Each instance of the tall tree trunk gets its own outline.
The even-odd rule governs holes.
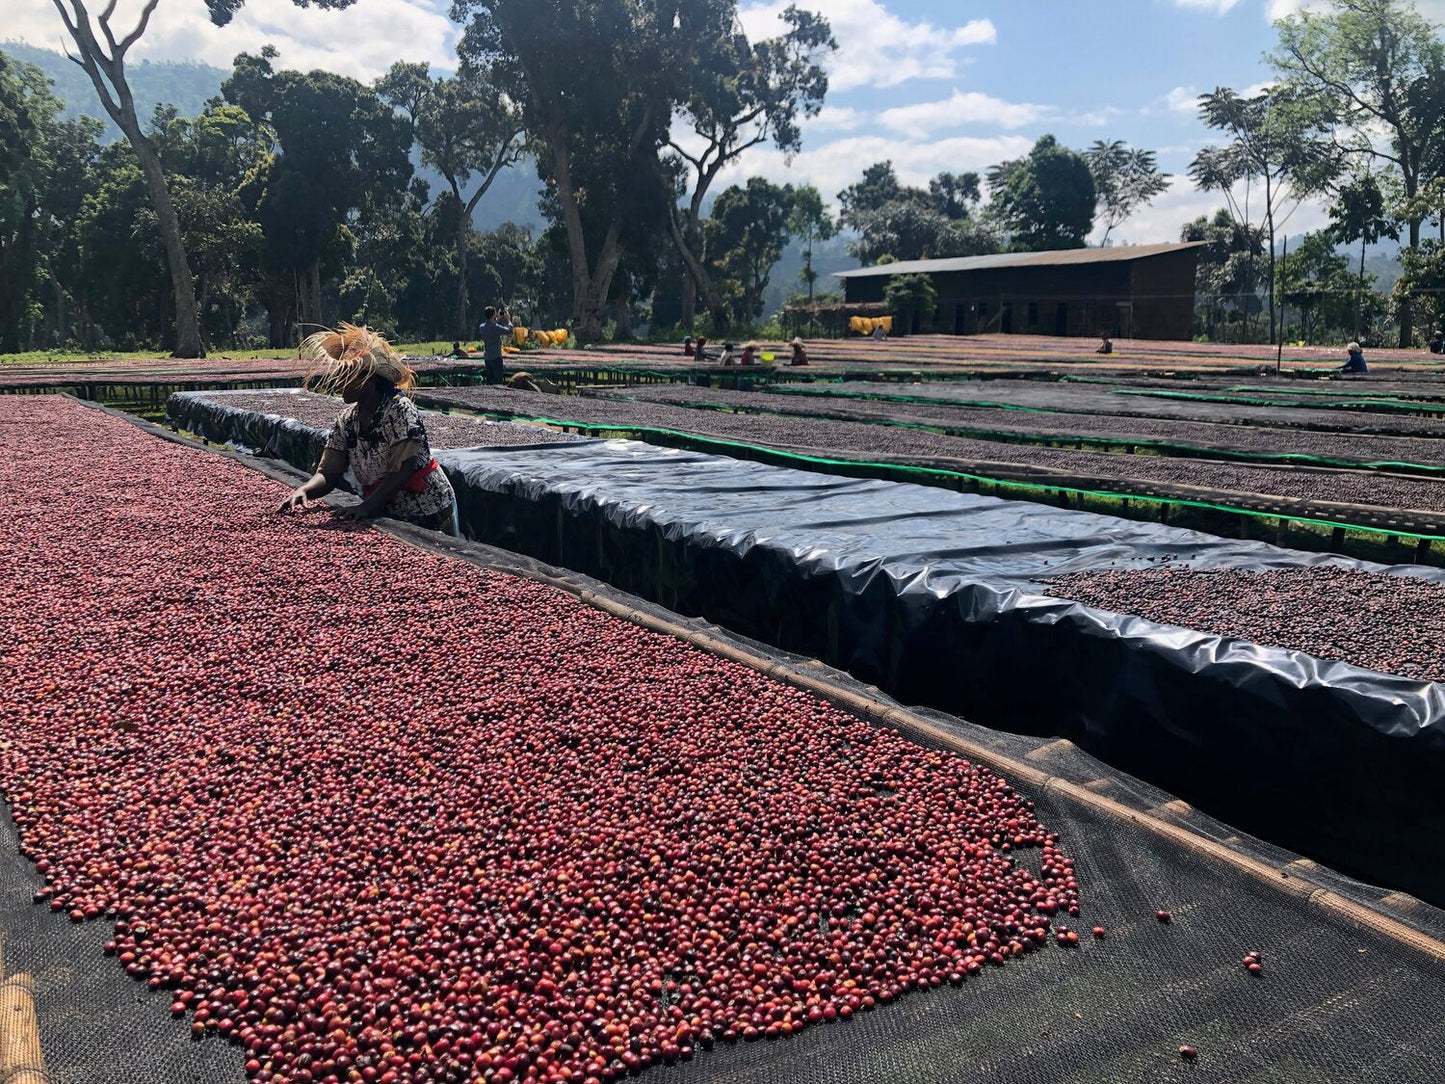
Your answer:
[[[1413,302],[1410,295],[1406,294],[1401,298],[1400,313],[1400,325],[1399,344],[1400,348],[1408,348],[1413,346]],[[1413,251],[1419,248],[1421,231],[1421,222],[1413,219],[1409,224],[1409,248]]]
[[[614,341],[621,341],[632,338],[632,332],[630,318],[630,300],[629,292],[626,291],[615,299],[615,320]]]
[[[694,324],[697,300],[701,298],[704,306],[712,316],[718,331],[728,326],[728,317],[717,295],[701,256],[701,236],[696,214],[690,211],[687,223],[678,223],[676,209],[669,212],[669,232],[684,265],[682,324],[683,330],[691,330]]]
[[[804,255],[805,261],[804,275],[808,285],[808,301],[810,305],[813,301],[816,276],[813,271],[812,263],[813,259],[813,229],[811,224],[808,229],[807,242]]]
[[[697,295],[697,288],[696,281],[688,267],[684,263],[682,281],[680,326],[683,331],[693,331],[695,322]]]
[[[459,214],[456,239],[458,270],[457,302],[454,333],[459,340],[468,337],[469,331],[467,315],[468,293],[468,262],[467,243],[472,223],[473,212],[480,200],[489,190],[503,168],[515,161],[515,149],[509,150],[520,133],[512,132],[499,147],[487,176],[469,200],[463,202],[460,185],[454,172],[444,174],[459,207]]]
[[[565,133],[555,129],[547,135],[558,195],[566,227],[573,280],[573,304],[572,323],[580,343],[596,342],[601,339],[606,317],[607,298],[613,276],[621,259],[620,222],[615,211],[598,255],[595,269],[590,265],[580,207],[570,174],[570,161]]]
[[[55,305],[54,317],[55,325],[55,333],[52,345],[59,347],[64,343],[66,337],[65,316],[65,294],[62,285],[53,272],[49,271],[49,278],[54,291]]]
[[[198,305],[198,318],[203,319],[209,308],[212,291],[210,278],[203,272],[200,279]]]
[[[1365,282],[1366,238],[1362,232],[1362,241],[1359,276],[1357,291],[1355,311],[1355,332],[1354,337],[1356,341],[1360,340],[1362,332],[1362,301]]]
[[[73,58],[90,79],[106,112],[126,136],[141,166],[158,223],[172,281],[174,300],[175,356],[182,357],[203,357],[193,280],[184,249],[179,222],[155,148],[142,132],[133,97],[124,70],[124,54],[143,34],[159,0],[147,0],[134,29],[118,41],[108,24],[116,5],[112,1],[99,18],[111,52],[101,46],[83,0],[70,0],[69,8],[60,0],[53,0],[81,56]]]
[[[206,356],[201,341],[193,277],[184,249],[179,221],[172,202],[159,159],[153,147],[133,123],[127,134],[141,164],[152,203],[155,209],[170,272],[174,296],[175,324],[175,341],[174,356],[184,358],[198,358]]]
[[[319,256],[313,262],[309,270],[308,305],[310,310],[309,322],[318,326],[324,326],[321,310],[321,283],[319,267]]]
[[[458,280],[454,326],[454,334],[459,341],[468,337],[467,309],[468,297],[467,252],[467,220],[464,216],[459,218],[457,232],[455,240],[458,270]]]
[[[563,210],[573,282],[573,308],[572,321],[579,343],[596,342],[600,337],[602,320],[595,310],[593,285],[580,209],[570,174],[570,156],[565,133],[555,130],[548,133],[548,143],[553,159],[558,198]]]
[[[1275,293],[1276,271],[1276,256],[1275,251],[1276,239],[1273,215],[1268,216],[1269,250],[1268,273],[1268,295],[1269,337],[1268,342],[1272,345],[1276,343],[1276,316]]]

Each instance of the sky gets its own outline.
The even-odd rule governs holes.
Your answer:
[[[829,62],[830,90],[823,112],[803,124],[803,150],[790,161],[767,147],[751,151],[720,180],[733,184],[753,175],[816,186],[830,199],[873,162],[891,158],[905,183],[922,183],[937,172],[976,170],[1024,153],[1046,131],[1073,148],[1116,138],[1157,152],[1161,168],[1174,176],[1170,190],[1114,232],[1114,243],[1176,241],[1182,224],[1221,205],[1218,196],[1195,191],[1185,174],[1190,159],[1212,136],[1196,118],[1195,98],[1217,86],[1260,87],[1271,77],[1263,56],[1274,44],[1273,20],[1301,6],[1303,0],[813,0],[797,0],[828,18],[840,47]],[[341,12],[297,8],[288,0],[250,0],[226,29],[212,27],[201,0],[162,0],[133,56],[158,60],[194,60],[228,69],[235,54],[274,43],[284,66],[327,69],[369,80],[398,60],[425,60],[441,71],[451,69],[458,28],[447,19],[448,0],[361,0]],[[0,35],[61,49],[64,29],[50,0],[1,0],[7,13]],[[790,0],[740,0],[740,17],[751,38],[780,32],[778,14]],[[1306,205],[1288,222],[1295,234],[1325,223],[1323,208]],[[1421,0],[1422,11],[1445,22],[1445,0]],[[142,0],[119,0],[116,27]]]

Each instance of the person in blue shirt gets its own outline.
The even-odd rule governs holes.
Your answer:
[[[1348,357],[1340,372],[1348,374],[1364,374],[1368,372],[1367,365],[1360,344],[1356,342],[1350,342],[1347,347]]]
[[[485,382],[489,385],[498,385],[504,382],[504,356],[502,346],[504,341],[513,334],[513,328],[509,321],[509,315],[505,307],[499,311],[491,306],[484,308],[484,321],[479,328],[478,336],[483,348],[485,375]]]

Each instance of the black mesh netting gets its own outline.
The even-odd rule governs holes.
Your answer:
[[[32,902],[32,893],[44,883],[29,860],[18,854],[16,829],[5,804],[0,807],[0,898],[0,929],[4,935],[5,973],[32,975],[45,1064],[52,1084],[200,1084],[213,1081],[245,1081],[241,1049],[214,1041],[194,1042],[189,1035],[189,1020],[173,1020],[168,1009],[172,998],[128,977],[114,957],[104,956],[102,947],[112,933],[109,922],[74,923],[64,914]]]
[[[1076,949],[1049,946],[953,988],[915,993],[852,1020],[811,1028],[792,1038],[720,1047],[681,1065],[647,1070],[641,1078],[659,1083],[704,1081],[929,1084],[944,1081],[1053,1082],[1076,1081],[1421,1081],[1445,1079],[1437,1054],[1444,1039],[1445,962],[1361,927],[1235,867],[1164,838],[1142,824],[1092,808],[1053,788],[1020,785],[1076,861],[1085,912],[1071,925],[1086,935]],[[168,995],[130,979],[101,949],[109,930],[104,922],[77,924],[30,899],[40,880],[14,847],[15,827],[1,810],[0,823],[12,846],[0,850],[0,927],[6,936],[5,972],[34,975],[46,1062],[56,1084],[237,1081],[245,1079],[240,1051],[213,1038],[191,1041],[188,1022],[170,1018]],[[1068,743],[1001,734],[938,713],[919,713],[923,720],[991,751],[990,760],[1013,761],[1102,793],[1131,811],[1159,810],[1172,798],[1090,758]],[[685,621],[589,579],[491,548],[399,527],[398,534],[478,563],[595,594],[647,617],[700,631],[846,693],[883,697],[845,675],[695,621]],[[1250,838],[1175,802],[1161,814],[1274,869],[1271,874],[1355,900],[1432,937],[1445,937],[1445,913],[1352,881]],[[1240,964],[1246,951],[1263,952],[1264,976],[1252,977]],[[1240,787],[1268,786],[1241,764]],[[1198,1060],[1188,1064],[1177,1053],[1183,1043],[1199,1048]],[[1095,924],[1109,930],[1102,942],[1086,936]],[[1167,926],[1155,918],[1160,907],[1174,916]]]

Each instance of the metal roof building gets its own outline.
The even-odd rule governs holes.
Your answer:
[[[890,277],[903,274],[926,274],[932,277],[938,300],[931,325],[926,317],[916,321],[912,331],[932,330],[960,335],[987,332],[1090,336],[1106,333],[1128,338],[1188,339],[1192,329],[1198,242],[1064,250],[897,262],[838,273],[848,304],[881,303]]]

